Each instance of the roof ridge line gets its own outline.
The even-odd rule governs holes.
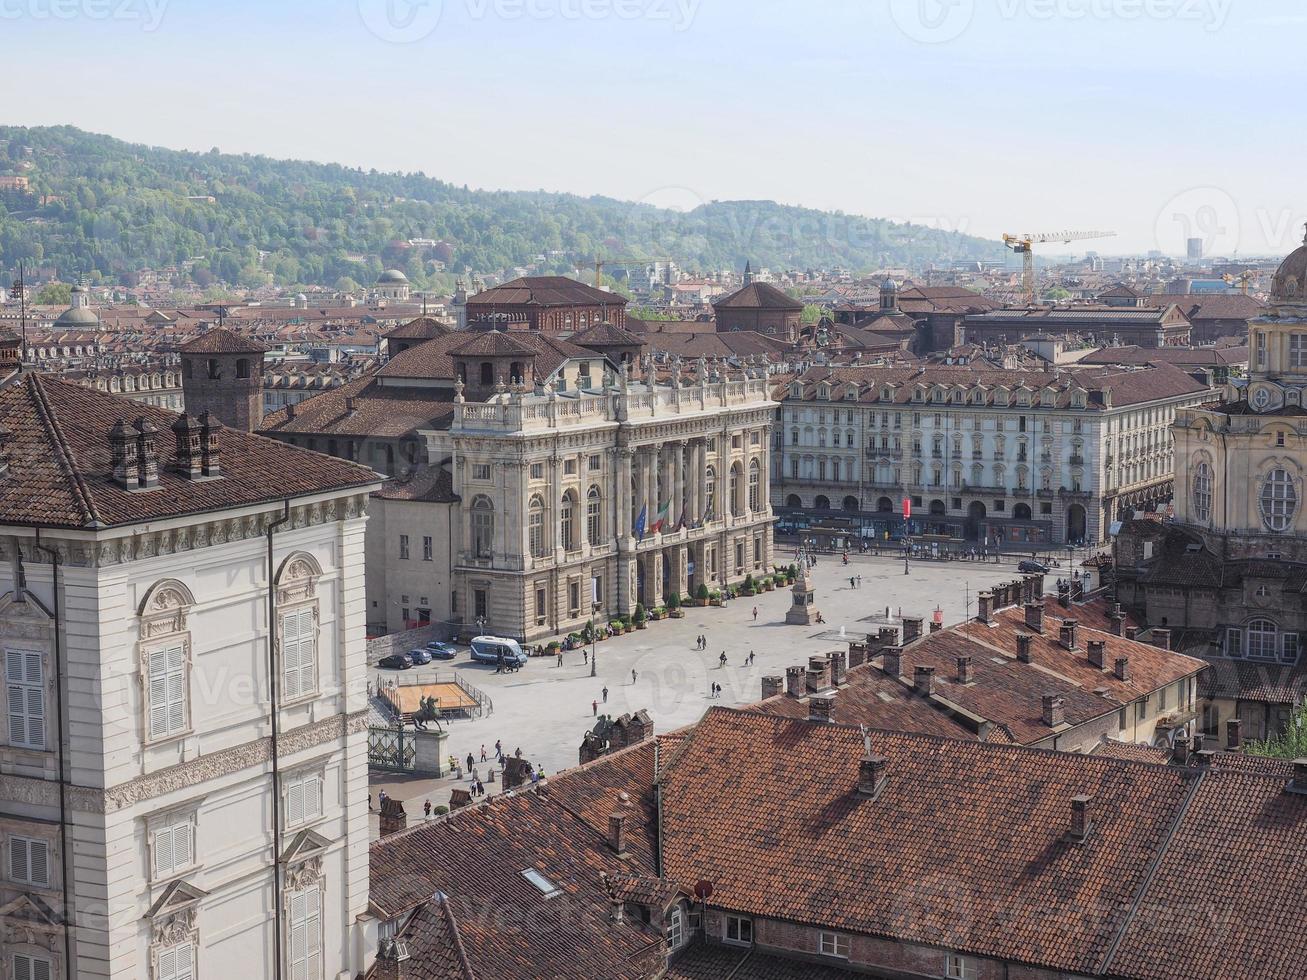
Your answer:
[[[1149,866],[1120,928],[1110,944],[1095,972],[1098,976],[1105,974],[1125,937],[1127,931],[1137,915],[1139,908],[1155,877],[1162,860],[1174,839],[1202,782],[1208,774],[1209,769],[1187,770],[1196,774],[1166,834]]]
[[[40,374],[32,374],[29,388],[33,393],[33,400],[45,426],[53,438],[56,450],[56,459],[61,469],[72,485],[74,496],[83,513],[83,524],[99,525],[103,523],[83,478],[70,463],[71,451],[55,414],[49,403]]]
[[[468,959],[455,916],[450,903],[446,894],[442,890],[438,897],[438,902],[453,938],[456,956],[467,980],[476,980],[476,976]]]

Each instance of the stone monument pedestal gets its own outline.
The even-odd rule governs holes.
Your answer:
[[[815,605],[815,592],[809,570],[805,567],[801,571],[792,587],[793,600],[792,605],[786,616],[786,624],[810,625],[815,622],[817,611]]]

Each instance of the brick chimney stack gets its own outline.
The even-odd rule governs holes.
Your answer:
[[[1136,640],[1139,632],[1139,627],[1127,626],[1124,629],[1124,637],[1129,640]]]
[[[1080,795],[1072,798],[1071,802],[1072,806],[1070,830],[1069,835],[1072,840],[1078,843],[1083,843],[1088,837],[1092,829],[1092,820],[1091,805],[1093,797],[1089,795]]]
[[[388,796],[381,804],[380,817],[380,835],[384,837],[405,829],[407,822],[406,813],[402,802]]]
[[[409,980],[413,976],[409,967],[410,956],[406,943],[400,939],[386,939],[380,945],[372,977],[376,980]]]
[[[175,436],[176,450],[176,468],[178,473],[187,479],[199,479],[203,474],[201,452],[201,438],[199,425],[192,415],[183,412],[172,424],[171,429]]]
[[[1118,611],[1115,611],[1110,614],[1110,624],[1109,629],[1112,634],[1119,637],[1124,635],[1124,626],[1125,618],[1124,614]]]
[[[625,831],[625,823],[626,815],[624,810],[619,807],[610,814],[608,822],[608,845],[615,855],[620,858],[627,858],[629,854],[626,848]]]
[[[124,419],[119,418],[109,433],[114,482],[122,489],[135,490],[140,487],[139,460],[136,445],[136,433],[127,424]]]
[[[914,670],[914,689],[919,696],[928,697],[934,693],[934,679],[935,667],[927,665],[917,665]]]
[[[1042,634],[1044,629],[1043,625],[1044,613],[1044,608],[1041,602],[1026,603],[1025,610],[1025,624],[1028,629],[1035,633]]]
[[[1104,670],[1106,666],[1105,641],[1099,640],[1090,640],[1087,642],[1088,656],[1088,660],[1090,664],[1100,670]]]
[[[861,759],[859,765],[859,777],[856,791],[858,796],[873,799],[877,798],[882,791],[886,782],[888,759],[871,753],[869,747]]]
[[[957,659],[957,677],[958,683],[965,685],[971,683],[972,677],[972,658],[969,656],[959,656]]]
[[[810,693],[825,691],[830,688],[831,665],[829,659],[820,655],[814,655],[809,658],[807,673],[807,688]]]
[[[10,460],[7,450],[7,446],[12,434],[6,427],[0,424],[0,479],[4,479],[8,477]]]
[[[785,677],[786,691],[789,696],[796,698],[802,697],[805,692],[805,671],[801,665],[787,667]]]
[[[884,647],[882,654],[882,669],[884,673],[891,677],[896,679],[900,677],[901,671],[901,647],[895,646]]]
[[[812,697],[809,702],[809,722],[826,724],[831,722],[835,699],[831,697]]]
[[[1061,645],[1069,651],[1074,651],[1077,649],[1078,637],[1078,624],[1076,620],[1070,619],[1064,619],[1059,630],[1059,637]]]
[[[942,631],[943,623],[932,618],[928,625],[928,630],[931,634]]]
[[[1189,741],[1184,738],[1178,738],[1172,748],[1172,762],[1177,765],[1182,767],[1187,765],[1190,747]]]
[[[903,645],[907,645],[922,636],[923,619],[920,617],[903,617]]]
[[[1064,699],[1056,695],[1045,695],[1042,700],[1042,709],[1043,721],[1046,726],[1052,728],[1057,728],[1064,724]]]
[[[784,678],[779,675],[765,675],[761,681],[761,696],[763,700],[769,699],[778,695],[784,690]]]
[[[144,489],[152,489],[158,487],[158,467],[157,444],[158,428],[142,416],[133,425],[137,433],[137,446],[140,487]]]
[[[1032,635],[1028,634],[1020,633],[1016,635],[1017,651],[1017,660],[1027,664],[1032,662]]]
[[[835,651],[830,656],[831,684],[837,687],[844,684],[847,680],[846,655],[843,651]]]
[[[1151,631],[1153,645],[1164,650],[1171,650],[1171,629],[1154,627]]]
[[[1114,666],[1114,675],[1116,679],[1123,682],[1129,680],[1129,657],[1121,657],[1115,659]]]
[[[1237,718],[1230,718],[1226,724],[1226,746],[1229,751],[1241,751],[1241,720]]]
[[[206,411],[199,416],[200,430],[200,449],[203,475],[207,477],[216,477],[220,475],[220,432],[223,425],[210,413]]]
[[[976,620],[987,625],[992,622],[993,600],[992,592],[980,592],[978,595],[978,610]]]

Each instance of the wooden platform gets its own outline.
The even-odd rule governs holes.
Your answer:
[[[421,699],[428,696],[437,698],[437,707],[441,712],[460,711],[468,711],[477,707],[477,701],[454,683],[434,683],[436,684],[404,685],[386,689],[382,694],[396,709],[402,715],[408,716],[419,711]]]

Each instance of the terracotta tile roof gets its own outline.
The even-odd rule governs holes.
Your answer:
[[[1301,703],[1307,696],[1307,663],[1289,665],[1266,661],[1238,660],[1216,656],[1207,658],[1208,669],[1200,679],[1200,696],[1208,698],[1222,698],[1281,705]]]
[[[864,980],[869,975],[864,972],[855,972],[806,960],[794,960],[766,953],[760,948],[742,948],[707,942],[694,942],[671,964],[666,975],[669,980]]]
[[[606,305],[623,308],[628,301],[619,294],[607,292],[570,278],[561,276],[534,276],[514,279],[476,294],[468,299],[468,306],[500,306],[529,305],[541,307],[556,307]]]
[[[709,880],[715,886],[711,904],[720,908],[917,942],[1079,973],[1093,973],[1104,957],[1174,820],[1192,778],[1168,768],[1047,751],[886,732],[870,733],[871,750],[886,760],[888,778],[875,800],[856,793],[864,735],[855,727],[816,724],[714,707],[681,747],[660,780],[664,875],[683,881]],[[1090,794],[1093,829],[1083,844],[1068,839],[1072,800]]]
[[[409,980],[476,980],[467,959],[455,917],[447,897],[437,893],[428,904],[416,910],[403,930],[402,937],[410,956],[405,977]]]
[[[1172,753],[1164,747],[1123,742],[1105,737],[1090,753],[1095,756],[1164,765],[1168,764]]]
[[[628,346],[639,346],[643,344],[643,338],[607,321],[603,321],[571,335],[568,340],[573,344],[585,347]]]
[[[443,466],[423,465],[407,477],[397,478],[389,480],[378,490],[373,492],[372,497],[386,500],[409,501],[432,503],[448,503],[457,502],[461,498],[453,491],[452,476]]]
[[[360,378],[297,403],[290,409],[284,408],[265,417],[261,432],[282,435],[329,435],[380,438],[399,438],[411,436],[420,428],[447,428],[455,411],[453,388],[413,387],[381,384],[374,375]]]
[[[232,429],[221,428],[221,479],[192,481],[176,472],[176,442],[170,428],[178,414],[40,375],[30,375],[0,391],[0,422],[10,433],[7,450],[10,460],[9,476],[0,482],[0,519],[9,524],[69,527],[114,526],[233,508],[333,490],[374,487],[380,479],[371,469]],[[120,419],[130,423],[143,417],[157,429],[158,490],[125,490],[113,483],[109,432]]]
[[[1287,793],[1285,780],[1231,771],[1215,770],[1203,776],[1105,972],[1112,976],[1146,977],[1152,980],[1190,980],[1195,977],[1219,977],[1231,980],[1303,977],[1303,954],[1307,947],[1307,917],[1301,909],[1305,885],[1302,856],[1307,850],[1307,796]]]
[[[221,354],[244,353],[261,353],[267,351],[266,347],[224,327],[214,327],[196,336],[193,340],[182,345],[179,350],[185,353],[204,353]]]
[[[1175,304],[1190,320],[1215,319],[1249,319],[1262,315],[1267,308],[1254,297],[1236,293],[1222,294],[1150,294],[1143,297],[1150,305],[1165,306]]]
[[[754,309],[792,311],[802,311],[804,304],[769,284],[754,282],[726,296],[714,299],[711,304],[716,309],[730,310],[735,309]]]
[[[497,330],[475,332],[469,340],[465,338],[463,343],[449,349],[451,356],[471,357],[478,356],[516,356],[527,357],[537,352],[533,348],[522,342],[511,333]]]
[[[443,336],[453,331],[451,328],[430,317],[418,317],[392,329],[383,335],[387,339],[420,339],[425,340]]]
[[[531,357],[536,377],[548,377],[570,358],[594,358],[598,356],[592,351],[561,338],[535,331],[521,330],[517,331],[455,331],[419,344],[398,354],[376,373],[379,377],[394,379],[453,380],[455,376],[454,356],[493,356],[497,350],[504,356]]]
[[[704,331],[655,333],[643,335],[646,349],[690,359],[700,357],[734,357],[760,354],[773,357],[790,349],[788,342],[753,331],[734,331],[719,333],[713,330]]]

